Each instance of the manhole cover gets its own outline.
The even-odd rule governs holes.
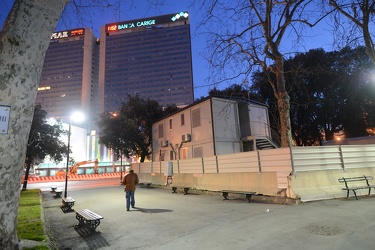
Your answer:
[[[338,228],[327,226],[323,226],[313,225],[309,227],[309,231],[314,234],[328,236],[333,236],[339,234],[343,232],[344,231]]]

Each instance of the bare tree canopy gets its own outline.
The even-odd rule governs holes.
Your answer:
[[[269,77],[268,81],[278,102],[278,110],[280,119],[281,146],[288,147],[293,145],[291,133],[289,96],[285,87],[284,56],[285,51],[281,51],[281,44],[292,37],[298,41],[305,29],[313,27],[326,16],[318,7],[315,2],[302,0],[294,1],[262,1],[258,0],[240,1],[211,0],[203,2],[202,6],[207,13],[207,18],[201,23],[209,37],[209,53],[207,57],[211,65],[212,76],[215,83],[228,82],[234,80],[246,83],[254,69],[261,69],[269,75],[274,74],[276,79]],[[292,51],[290,47],[288,52]]]
[[[343,43],[344,46],[348,45],[355,46],[364,42],[366,49],[366,53],[375,66],[375,47],[374,42],[375,32],[370,33],[375,29],[375,0],[352,1],[344,0],[342,1],[330,0],[329,3],[336,11],[333,16],[337,41]]]

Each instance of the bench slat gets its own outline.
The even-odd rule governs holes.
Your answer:
[[[83,209],[83,210],[76,211],[76,218],[79,222],[80,223],[76,226],[79,227],[81,227],[85,225],[90,228],[91,232],[94,232],[98,225],[99,227],[100,223],[100,220],[103,219],[103,216],[97,214],[87,209]]]
[[[75,202],[75,200],[71,197],[65,197],[67,198],[63,198],[61,199],[65,202]]]
[[[87,220],[94,220],[103,219],[103,217],[87,209],[85,209],[83,210],[77,211],[76,213],[83,217]]]

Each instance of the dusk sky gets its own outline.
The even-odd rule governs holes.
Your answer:
[[[205,47],[205,40],[203,35],[200,35],[201,31],[197,29],[198,24],[201,20],[202,13],[197,11],[197,7],[188,6],[191,1],[185,0],[166,0],[165,5],[157,8],[150,7],[147,0],[127,1],[123,0],[129,4],[118,7],[97,9],[92,9],[86,8],[82,10],[85,13],[78,15],[84,18],[78,22],[74,18],[69,20],[64,18],[65,22],[59,22],[56,31],[81,27],[85,27],[92,28],[97,37],[99,37],[100,27],[106,24],[116,22],[154,16],[175,13],[183,11],[188,11],[190,15],[191,34],[192,40],[193,72],[194,81],[195,97],[207,96],[209,89],[213,87],[207,80],[209,72],[207,62],[202,58],[201,54]],[[331,50],[329,41],[330,36],[327,32],[324,22],[316,29],[315,34],[310,35],[303,41],[304,47],[293,48],[293,51],[299,51],[303,52],[313,48],[323,47],[327,50]],[[1,27],[13,4],[14,0],[0,0],[0,24]],[[228,86],[224,83],[217,88],[222,89]],[[283,45],[288,47],[288,41]]]

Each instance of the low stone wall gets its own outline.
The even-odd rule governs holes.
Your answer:
[[[286,193],[282,189],[278,188],[276,173],[223,173],[221,174],[173,174],[171,186],[183,186],[190,187],[193,189],[214,191],[227,190],[249,191],[253,191],[259,194],[274,196],[286,196]],[[138,173],[139,178],[141,183],[151,183],[157,185],[166,185],[167,181],[167,177],[162,174],[152,174]]]
[[[210,174],[173,174],[172,185],[190,187],[197,190],[205,190],[215,192],[222,190],[252,191],[266,196],[291,198],[292,199],[300,200],[304,202],[308,201],[341,198],[346,197],[346,192],[342,190],[343,184],[338,182],[338,179],[342,177],[350,177],[367,175],[375,177],[375,168],[355,168],[357,169],[335,170],[317,170],[298,172],[293,176],[288,176],[288,188],[282,188],[278,185],[276,172],[259,173],[232,173]],[[166,185],[167,177],[162,174],[149,174],[139,173],[140,181],[160,185]],[[358,190],[358,195],[366,195],[369,190]],[[372,184],[375,184],[374,180]]]

